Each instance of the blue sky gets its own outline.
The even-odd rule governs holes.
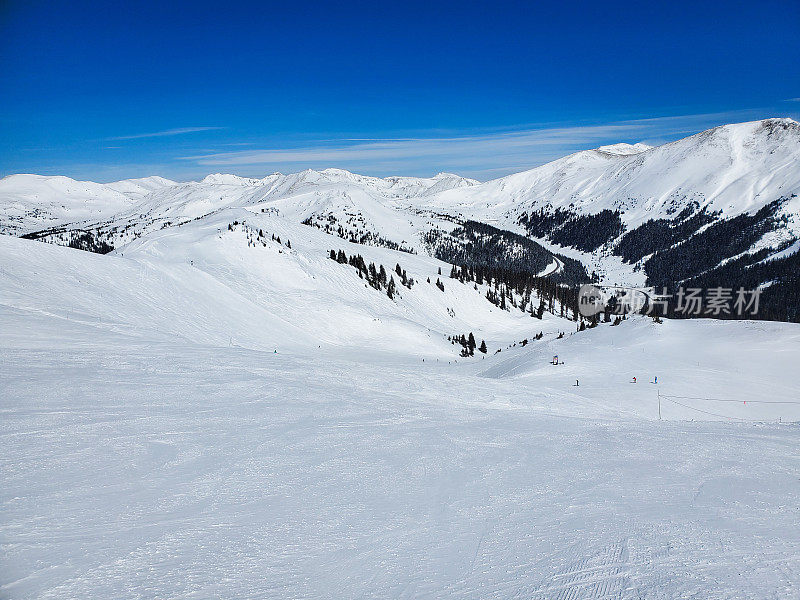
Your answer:
[[[156,174],[177,179],[192,179],[220,171],[249,176],[334,166],[374,175],[429,175],[446,170],[485,179],[523,170],[577,150],[620,141],[662,143],[722,123],[778,116],[800,117],[800,2],[563,3],[501,2],[479,4],[431,2],[215,3],[7,1],[0,3],[0,174],[31,172],[105,181]]]

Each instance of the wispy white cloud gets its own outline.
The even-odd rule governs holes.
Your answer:
[[[795,97],[797,98],[791,98],[784,100],[787,102],[800,102],[800,97]]]
[[[347,134],[333,139],[329,136],[285,138],[279,142],[250,140],[245,142],[226,135],[212,145],[206,140],[184,156],[168,158],[161,151],[155,154],[120,155],[115,143],[101,144],[107,148],[101,162],[67,160],[59,165],[47,160],[33,169],[25,159],[23,166],[6,165],[0,176],[14,172],[40,172],[44,174],[61,174],[80,179],[107,181],[158,174],[168,178],[184,181],[201,179],[210,172],[225,171],[244,176],[261,177],[274,171],[293,172],[308,168],[339,167],[369,175],[385,176],[394,174],[428,176],[440,171],[448,171],[482,180],[490,179],[526,170],[577,151],[617,142],[661,144],[722,124],[779,116],[800,120],[800,115],[793,105],[784,104],[782,109],[762,109],[625,120],[581,125],[528,124],[505,130],[483,128],[462,132],[431,130],[424,132],[379,132],[372,136]],[[154,134],[173,135],[220,128],[183,128]]]
[[[108,141],[117,140],[125,140],[172,136],[198,132],[225,129],[222,127],[185,127],[183,128],[176,128],[155,132],[144,133],[131,135],[119,136],[104,138]]]
[[[738,111],[626,120],[600,124],[569,126],[535,126],[502,131],[477,131],[464,135],[442,135],[384,138],[348,138],[318,140],[299,147],[282,147],[199,153],[178,158],[207,169],[233,170],[238,173],[255,175],[276,170],[287,171],[334,166],[374,174],[423,174],[446,170],[482,179],[500,176],[534,167],[576,151],[616,142],[666,142],[721,124],[770,116],[754,110]]]
[[[296,148],[266,149],[232,152],[224,152],[180,157],[185,160],[194,160],[201,164],[214,165],[280,164],[287,163],[325,161],[382,160],[475,154],[476,158],[486,152],[506,151],[513,152],[533,146],[557,146],[602,140],[612,136],[623,136],[635,129],[633,125],[609,125],[581,128],[563,128],[508,132],[497,134],[426,138],[409,138],[370,140],[342,139],[340,145],[325,144],[313,145]]]

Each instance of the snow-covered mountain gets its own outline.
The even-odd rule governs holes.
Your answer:
[[[792,196],[800,191],[800,124],[790,118],[766,120],[721,126],[659,147],[620,144],[579,152],[528,171],[512,175],[469,188],[445,191],[428,203],[442,209],[459,210],[473,218],[501,220],[514,224],[519,214],[541,210],[568,210],[578,215],[594,215],[604,210],[619,211],[622,223],[630,230],[650,219],[670,218],[694,203],[709,212],[720,211],[727,218],[754,211],[779,198]],[[796,200],[791,206],[796,214],[799,205]],[[800,222],[793,222],[795,232],[799,231]]]
[[[309,170],[289,175],[275,174],[259,179],[212,173],[201,181],[181,184],[157,177],[100,184],[73,181],[68,178],[16,175],[0,179],[3,230],[9,233],[28,233],[38,227],[118,214],[138,201],[148,200],[141,208],[159,209],[177,214],[195,195],[214,209],[231,204],[243,205],[299,196],[312,190],[330,194],[332,188],[344,193],[354,190],[386,200],[412,199],[420,207],[462,212],[468,218],[516,225],[520,214],[543,210],[567,210],[579,215],[593,215],[605,210],[619,211],[621,222],[628,231],[651,219],[670,219],[687,207],[695,206],[710,213],[719,212],[726,218],[754,211],[779,198],[789,198],[800,189],[800,124],[790,119],[769,119],[719,127],[661,146],[617,144],[579,152],[531,170],[484,183],[443,172],[431,178],[401,177],[376,178],[355,174],[341,169]],[[784,206],[784,213],[797,213],[798,200]],[[800,223],[792,219],[790,231],[797,233]],[[198,210],[184,210],[182,216],[197,216]]]
[[[604,281],[674,287],[680,284],[703,287],[767,287],[775,305],[798,304],[797,281],[800,216],[800,124],[790,119],[770,119],[722,126],[658,147],[619,145],[582,151],[528,171],[464,189],[445,191],[421,203],[440,212],[461,215],[523,233],[544,244],[553,244],[582,261]]]
[[[72,223],[100,222],[114,216],[120,221],[138,214],[150,218],[195,218],[223,207],[276,203],[284,212],[304,219],[313,215],[325,217],[336,204],[341,210],[359,210],[361,204],[378,203],[395,210],[402,199],[420,210],[436,210],[480,221],[496,223],[518,230],[527,223],[528,229],[545,231],[550,238],[568,218],[578,219],[607,211],[619,213],[618,226],[602,242],[610,245],[624,232],[630,232],[651,219],[675,222],[681,215],[703,211],[727,219],[744,213],[751,214],[777,200],[788,199],[777,212],[790,218],[773,241],[789,239],[800,234],[799,201],[796,197],[800,186],[800,124],[790,119],[769,119],[719,127],[661,146],[617,144],[579,152],[531,170],[484,183],[445,173],[430,178],[398,177],[377,178],[358,175],[341,169],[309,170],[289,175],[275,174],[259,179],[213,173],[200,182],[178,183],[156,177],[103,184],[74,181],[64,177],[15,175],[0,179],[0,231],[18,235]],[[541,211],[546,215],[561,214],[560,220],[540,226],[532,215]],[[381,227],[387,234],[393,227]]]
[[[398,201],[428,196],[444,190],[477,185],[477,181],[445,173],[430,178],[400,177],[379,178],[363,176],[339,169],[309,170],[287,175],[277,173],[261,179],[244,178],[233,175],[213,174],[198,182],[179,183],[155,177],[102,184],[79,182],[63,177],[45,177],[30,175],[15,175],[0,179],[0,232],[67,244],[77,231],[90,231],[98,238],[115,247],[129,242],[146,232],[204,216],[227,207],[254,207],[275,211],[299,221],[341,223],[347,230],[351,239],[365,235],[414,248],[420,248],[418,237],[424,220],[399,208]]]
[[[477,181],[443,172],[431,178],[401,177],[380,178],[363,176],[339,169],[310,170],[287,175],[277,173],[261,179],[241,177],[229,174],[211,174],[199,182],[180,183],[155,176],[103,184],[73,180],[63,176],[11,175],[0,179],[0,233],[19,235],[69,224],[98,224],[113,217],[123,218],[126,212],[164,216],[195,217],[229,205],[244,205],[301,195],[310,191],[329,193],[333,190],[344,193],[354,189],[383,200],[404,199],[429,196],[446,190],[477,185]]]
[[[661,146],[617,144],[579,152],[525,172],[483,183],[443,172],[431,178],[363,176],[339,169],[311,170],[285,175],[276,173],[260,179],[221,174],[209,175],[201,181],[178,183],[156,177],[105,184],[77,182],[61,177],[14,175],[0,180],[0,231],[100,251],[122,247],[147,233],[181,224],[230,208],[269,212],[357,243],[428,254],[452,261],[466,248],[504,246],[506,261],[524,245],[541,257],[533,263],[578,260],[601,280],[610,283],[674,287],[681,284],[768,287],[772,305],[800,302],[792,290],[800,241],[800,124],[790,119],[768,119],[719,127]],[[469,222],[490,225],[491,235],[475,229]],[[769,318],[785,318],[773,312]]]
[[[135,181],[123,182],[119,188],[109,185],[76,181],[67,177],[20,174],[7,176],[0,180],[0,197],[2,201],[0,233],[18,235],[30,233],[50,227],[85,221],[96,222],[109,218],[135,204],[135,197],[142,189]]]

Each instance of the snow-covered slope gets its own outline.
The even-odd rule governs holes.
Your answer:
[[[106,184],[104,184],[106,188],[117,191],[133,199],[139,199],[157,190],[167,187],[177,185],[176,182],[157,176],[151,176],[143,178],[123,180]]]
[[[574,323],[546,313],[541,321],[519,311],[502,311],[485,298],[486,285],[474,286],[438,275],[440,270],[447,272],[450,266],[430,257],[353,244],[276,215],[231,208],[204,219],[150,233],[111,254],[100,255],[4,236],[0,238],[0,259],[9,278],[4,284],[4,299],[21,308],[53,313],[53,301],[74,318],[133,335],[137,332],[175,336],[193,343],[240,346],[270,351],[289,344],[306,348],[321,345],[346,347],[413,348],[416,353],[444,360],[458,359],[458,353],[446,337],[474,332],[479,341],[484,338],[492,349],[545,332],[551,335],[574,328]],[[394,298],[365,284],[355,268],[329,259],[330,249],[363,256],[366,262],[382,266],[398,287]],[[394,271],[398,263],[415,283],[408,289]],[[434,285],[438,277],[445,282],[443,291]]]
[[[503,311],[486,299],[487,286],[441,276],[450,266],[428,256],[354,244],[275,214],[232,208],[186,224],[152,232],[106,256],[0,235],[0,304],[11,320],[43,319],[51,325],[36,332],[24,327],[4,327],[4,334],[16,344],[34,337],[81,345],[75,328],[88,328],[100,335],[121,335],[136,341],[156,340],[202,346],[245,348],[261,352],[317,353],[374,351],[397,357],[462,365],[470,374],[491,379],[515,379],[519,384],[563,390],[579,379],[584,389],[569,389],[569,404],[555,409],[570,412],[588,407],[597,414],[621,414],[653,418],[652,392],[693,399],[689,408],[672,408],[671,417],[703,419],[704,410],[735,419],[793,418],[797,384],[791,379],[792,366],[800,357],[800,325],[752,322],[670,321],[658,325],[645,318],[575,333],[575,322],[546,312],[541,320],[513,307]],[[330,259],[332,249],[383,267],[397,285],[394,297],[369,285],[354,266]],[[463,359],[448,337],[472,332],[487,343],[490,352]],[[729,406],[726,402],[760,397],[768,388],[774,405]],[[395,270],[396,264],[415,282],[407,288]],[[635,375],[646,389],[626,385]],[[553,354],[560,356],[560,366],[550,365]],[[645,383],[659,376],[658,389]],[[702,398],[717,399],[724,404],[704,403]],[[641,393],[647,394],[648,404],[640,406]]]
[[[553,334],[561,322],[498,311],[471,287],[446,278],[444,292],[422,279],[441,265],[428,257],[353,244],[273,214],[236,209],[150,233],[106,256],[0,235],[0,438],[0,507],[0,594],[5,598],[217,597],[619,598],[790,598],[798,596],[798,433],[800,389],[792,367],[800,361],[800,326],[794,324],[692,321],[657,325],[646,318],[516,345],[512,342],[542,326]],[[329,246],[362,253],[372,260],[400,264],[419,281],[394,301],[365,285],[353,268],[324,257]],[[468,324],[503,352],[461,360],[443,334]],[[549,365],[553,353],[565,364]]]
[[[699,397],[753,399],[769,387],[772,400],[790,401],[798,390],[788,375],[800,351],[800,326],[752,322],[670,321],[657,325],[647,318],[575,332],[575,322],[546,312],[541,320],[517,309],[501,310],[484,297],[489,287],[438,275],[450,266],[430,257],[351,243],[274,214],[229,208],[205,218],[147,234],[113,253],[102,255],[6,236],[0,237],[1,305],[19,317],[45,318],[57,327],[36,334],[60,338],[60,325],[65,325],[70,342],[81,343],[69,334],[76,327],[89,327],[101,334],[123,335],[133,340],[163,340],[205,346],[245,348],[263,352],[315,353],[376,351],[393,356],[460,364],[471,374],[493,379],[515,378],[521,384],[562,390],[578,380],[587,388],[570,390],[569,402],[591,405],[594,412],[654,417],[650,394],[647,406],[638,406],[642,391],[626,384],[636,375],[642,383],[659,376],[661,393],[698,399],[691,405],[704,407]],[[367,284],[354,267],[330,259],[331,248],[382,266],[397,284],[394,297]],[[792,402],[785,406],[720,407],[733,418],[791,418]],[[472,332],[489,346],[489,353],[463,359],[448,337]],[[26,340],[32,333],[26,328],[6,328],[9,339]],[[672,412],[678,418],[703,418],[703,411],[693,414],[691,408]],[[398,265],[414,283],[409,287],[402,285],[394,267]],[[553,354],[561,357],[558,368],[550,365]],[[621,365],[607,373],[609,362]],[[566,413],[580,409],[564,405]]]

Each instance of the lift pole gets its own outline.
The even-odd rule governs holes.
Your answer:
[[[661,410],[660,393],[660,389],[658,389],[658,417],[660,421],[661,419]]]

